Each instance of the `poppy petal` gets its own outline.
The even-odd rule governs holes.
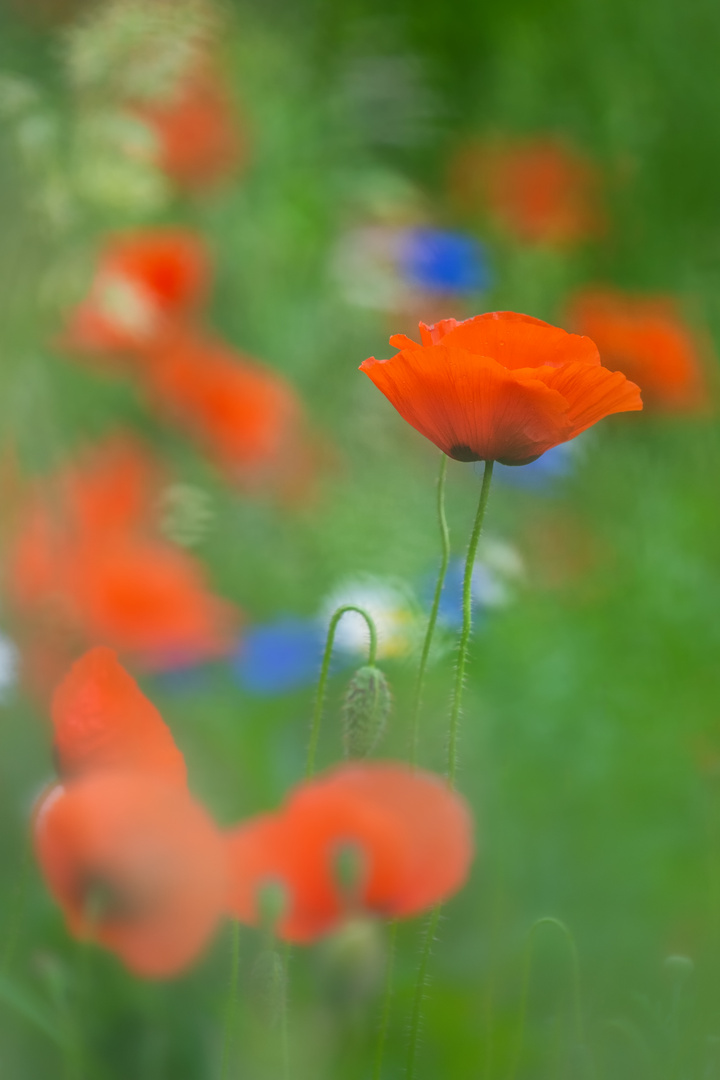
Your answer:
[[[480,355],[490,357],[509,369],[547,365],[556,366],[575,361],[598,366],[601,362],[597,347],[591,339],[570,333],[534,317],[512,312],[492,312],[476,316],[458,324],[455,320],[445,320],[426,330],[433,343],[461,348]]]
[[[568,404],[567,416],[570,423],[573,437],[605,417],[618,412],[642,410],[643,406],[640,389],[635,383],[631,382],[620,372],[611,372],[603,367],[590,367],[577,362],[543,375],[543,383],[563,395]]]
[[[219,833],[203,807],[189,798],[186,791],[136,774],[93,774],[66,786],[57,786],[41,801],[33,826],[35,851],[49,890],[61,907],[72,934],[93,940],[116,953],[130,970],[143,977],[164,978],[178,974],[198,957],[208,942],[223,911],[226,888],[224,847]]]
[[[524,463],[568,437],[567,405],[561,395],[538,381],[518,381],[503,367],[487,357],[474,355],[462,349],[428,345],[421,349],[405,350],[388,360],[367,359],[360,367],[386,396],[404,419],[450,456],[462,461],[497,460],[511,464]]]
[[[183,786],[186,782],[185,762],[158,710],[142,693],[135,682],[120,665],[114,651],[98,646],[76,662],[55,692],[51,709],[55,736],[54,746],[60,774],[63,778],[74,777],[101,770],[126,771],[130,770],[159,775],[167,781]]]

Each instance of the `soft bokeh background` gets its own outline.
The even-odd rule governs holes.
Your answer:
[[[214,191],[188,195],[161,188],[123,158],[102,120],[105,70],[78,89],[76,22],[103,5],[6,0],[0,15],[0,420],[3,447],[21,477],[47,474],[114,427],[129,427],[163,458],[186,494],[179,514],[216,590],[242,610],[247,630],[287,617],[311,621],[353,582],[377,578],[426,599],[440,555],[433,497],[438,454],[400,420],[356,367],[368,355],[388,356],[388,333],[412,331],[413,320],[499,309],[520,310],[562,325],[569,293],[588,282],[671,296],[708,346],[720,336],[718,8],[706,0],[679,6],[671,0],[518,0],[494,6],[421,0],[223,4],[215,52],[246,144],[246,161]],[[479,851],[469,886],[447,906],[431,965],[418,1076],[486,1080],[707,1080],[720,1075],[720,575],[719,428],[711,405],[703,414],[646,413],[613,419],[591,433],[565,474],[541,484],[496,482],[486,531],[516,549],[525,567],[508,603],[479,613],[465,702],[460,783],[477,816]],[[72,942],[27,853],[32,801],[52,774],[46,704],[22,681],[8,679],[0,710],[0,1075],[9,1077],[190,1078],[217,1077],[230,943],[224,930],[198,967],[170,984],[140,983],[111,957]],[[153,415],[129,381],[82,365],[53,348],[66,311],[87,291],[95,251],[108,231],[160,223],[180,224],[201,232],[215,261],[210,310],[214,332],[288,378],[302,397],[317,444],[318,476],[312,490],[291,504],[235,490],[184,435]],[[136,672],[187,756],[193,787],[223,823],[276,804],[302,774],[313,695],[312,679],[279,694],[254,694],[226,660],[178,672]],[[452,196],[449,164],[470,141],[555,136],[592,163],[607,223],[598,238],[568,246],[522,243]],[[371,1077],[385,931],[374,941],[295,952],[289,1004],[293,1080]],[[356,303],[376,269],[357,275],[346,257],[359,230],[407,225],[452,229],[483,244],[483,273],[465,290],[418,288],[394,303]],[[402,1077],[421,920],[402,926],[384,1077]],[[234,1066],[237,1077],[269,1077],[251,973],[259,942],[249,930],[242,937],[243,978]],[[453,653],[440,650],[431,667],[422,719],[421,762],[441,771]],[[480,480],[475,467],[449,463],[448,508],[454,556],[464,552]],[[387,659],[396,708],[382,754],[404,757],[416,655]],[[583,1033],[576,1030],[572,953],[561,927],[546,922],[535,931],[523,1053],[517,1047],[530,927],[543,915],[563,920],[577,944]],[[341,756],[338,713],[348,667],[333,674],[321,748],[323,764]],[[7,641],[14,641],[13,613],[0,606]]]

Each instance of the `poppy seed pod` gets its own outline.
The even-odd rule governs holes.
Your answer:
[[[351,758],[362,758],[371,753],[384,735],[392,703],[391,693],[385,676],[381,670],[372,664],[358,669],[351,680],[346,693],[342,708],[345,756]]]

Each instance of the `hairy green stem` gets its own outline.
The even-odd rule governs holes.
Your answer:
[[[306,768],[306,778],[311,778],[315,770],[315,763],[331,657],[337,625],[344,614],[348,612],[354,612],[362,616],[367,624],[370,637],[368,663],[371,667],[376,663],[377,647],[377,633],[374,621],[368,612],[362,608],[354,605],[343,605],[336,610],[330,620],[317,691],[312,721]]]
[[[450,542],[445,510],[445,483],[448,458],[441,452],[440,470],[437,485],[437,511],[441,542],[441,563],[423,645],[417,679],[411,721],[410,757],[413,765],[417,765],[419,734],[419,717],[426,669],[437,619],[440,601],[450,557]]]
[[[373,1080],[380,1080],[381,1076],[385,1045],[389,1024],[393,987],[394,966],[398,923],[395,919],[390,925],[388,940],[388,948],[382,1006],[376,1046],[376,1052],[373,1073]]]
[[[583,1047],[585,1040],[583,1017],[579,957],[577,947],[573,934],[563,921],[554,917],[547,916],[538,919],[530,929],[526,948],[520,1009],[514,1061],[509,1080],[515,1080],[521,1062],[526,1022],[527,1006],[535,936],[540,928],[547,926],[555,927],[563,936],[568,946],[572,973],[572,992],[575,1036],[578,1047]]]
[[[407,1080],[414,1080],[419,1040],[422,1006],[426,985],[427,973],[432,947],[443,906],[439,904],[433,908],[427,924],[421,951],[414,992],[410,1023],[410,1029],[406,1073]]]
[[[457,742],[466,664],[472,626],[472,579],[478,545],[487,506],[493,470],[494,462],[486,460],[478,506],[471,534],[465,566],[463,585],[463,620],[459,642],[455,681],[453,691],[449,730],[447,770],[448,783],[451,788],[455,787],[458,761]]]

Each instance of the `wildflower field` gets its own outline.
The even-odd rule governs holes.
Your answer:
[[[717,495],[720,248],[719,10],[708,1],[513,0],[505,5],[223,0],[4,0],[0,31],[0,1080],[720,1080],[720,501]]]

